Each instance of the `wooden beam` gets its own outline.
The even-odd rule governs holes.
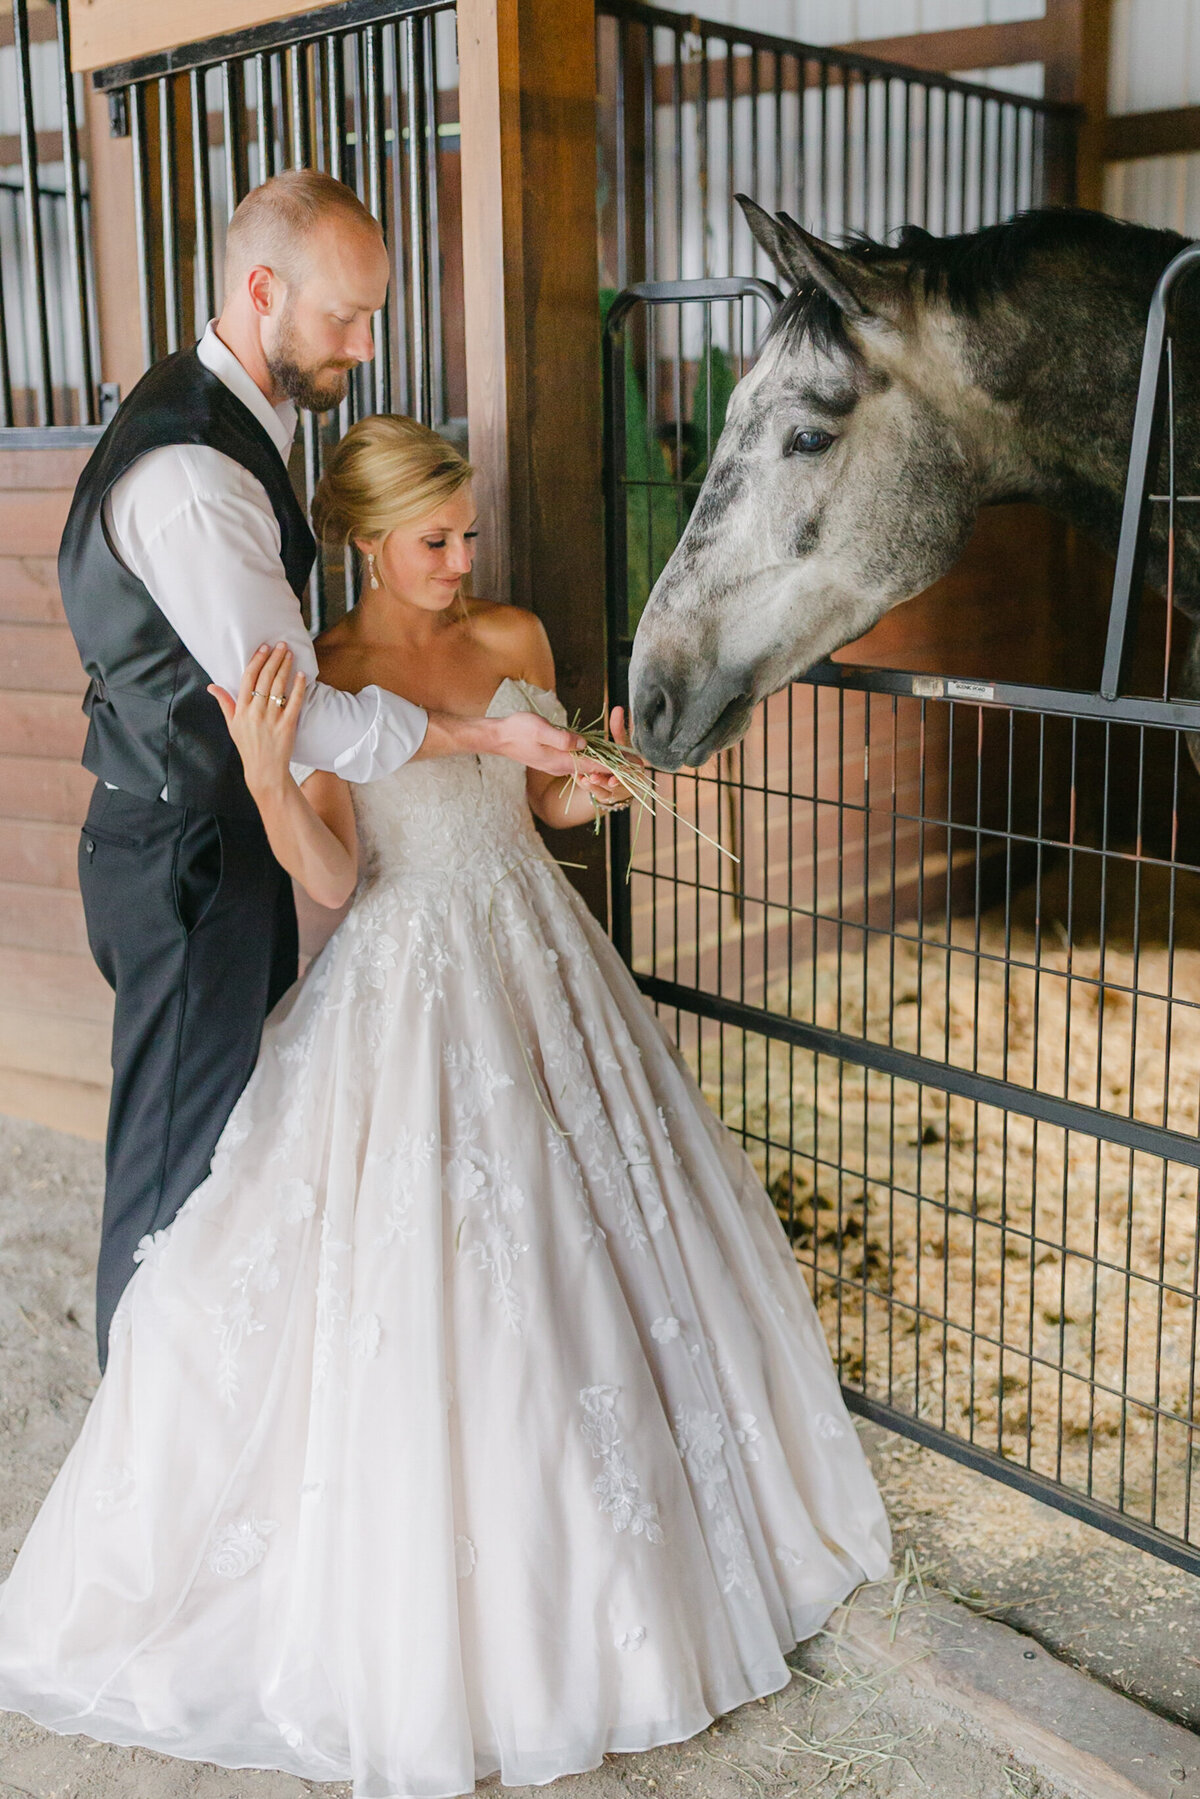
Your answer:
[[[559,692],[568,711],[595,716],[604,688],[603,522],[601,488],[601,394],[595,186],[596,72],[594,0],[458,0],[465,313],[470,455],[476,467],[484,546],[475,591],[533,609],[546,625],[555,654]],[[575,883],[601,917],[605,906],[603,841],[589,831],[556,836],[556,854],[587,865]]]
[[[27,13],[29,39],[31,43],[55,42],[57,37],[56,19],[53,7],[46,4],[38,6],[30,5]],[[14,36],[12,13],[10,8],[7,13],[0,16],[0,47],[13,46]]]
[[[1200,104],[1191,106],[1110,117],[1104,124],[1103,155],[1105,161],[1121,161],[1150,157],[1187,154],[1200,151]]]
[[[1083,111],[1078,137],[1074,192],[1055,193],[1054,199],[1072,200],[1085,207],[1100,208],[1103,203],[1103,146],[1106,123],[1111,11],[1111,0],[1046,0],[1045,98],[1077,104]]]
[[[36,134],[37,151],[39,170],[46,164],[55,164],[63,162],[63,143],[61,131],[38,130]],[[14,168],[19,169],[21,164],[20,137],[16,134],[0,133],[0,169],[6,170]]]
[[[192,0],[69,0],[73,68],[80,71],[122,62],[192,42],[316,10],[314,0],[207,0],[201,13]]]
[[[989,24],[849,42],[837,48],[919,69],[949,72],[1011,66],[1043,60],[1045,53],[1045,19],[1038,18],[1005,23]]]

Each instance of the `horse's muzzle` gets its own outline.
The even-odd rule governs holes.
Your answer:
[[[653,766],[671,773],[684,765],[699,766],[713,754],[743,734],[754,706],[752,684],[740,674],[730,675],[716,669],[697,691],[690,688],[686,679],[659,675],[649,666],[637,672],[631,694],[634,748]]]

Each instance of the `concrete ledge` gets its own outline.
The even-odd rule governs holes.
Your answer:
[[[1200,1789],[1200,1739],[1059,1660],[1016,1631],[939,1596],[901,1606],[898,1621],[876,1589],[865,1590],[831,1625],[830,1632],[857,1660],[905,1682],[1050,1778],[1070,1786],[1088,1799],[1179,1799]]]

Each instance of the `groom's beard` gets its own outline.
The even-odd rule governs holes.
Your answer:
[[[328,411],[339,405],[347,393],[349,372],[358,363],[334,363],[304,364],[298,358],[298,349],[290,316],[286,314],[280,319],[278,338],[273,351],[266,356],[266,364],[276,388],[300,408],[317,412]]]

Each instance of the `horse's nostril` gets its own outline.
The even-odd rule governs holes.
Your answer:
[[[675,707],[665,687],[658,683],[652,683],[639,698],[636,713],[637,724],[642,732],[659,743],[669,741],[674,723]]]

